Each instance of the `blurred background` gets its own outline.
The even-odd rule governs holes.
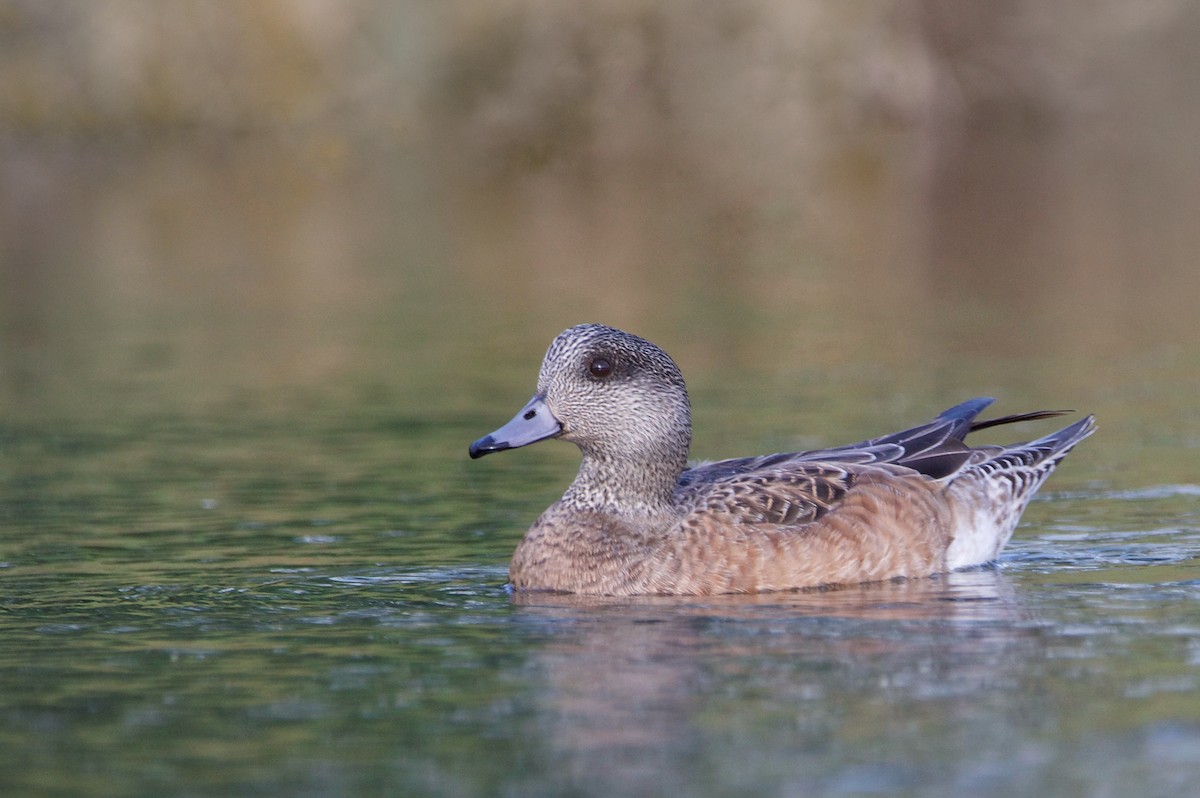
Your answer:
[[[1200,524],[1197,520],[1200,261],[1200,4],[1191,0],[836,0],[255,0],[0,0],[0,793],[7,795],[573,795],[650,794],[1182,795],[1200,779]],[[579,455],[553,443],[472,463],[466,446],[507,420],[530,396],[544,349],[561,329],[586,320],[617,325],[656,341],[679,361],[693,399],[698,459],[844,444],[918,423],[972,395],[998,396],[997,414],[1058,407],[1097,413],[1101,432],[1074,451],[1029,509],[997,569],[887,586],[723,604],[666,601],[601,608],[524,606],[503,590],[509,556],[529,522],[564,490]],[[1032,439],[1051,423],[982,431],[981,440]]]
[[[300,387],[372,384],[395,399],[437,396],[438,411],[473,407],[495,387],[526,394],[543,347],[560,328],[586,319],[625,327],[658,341],[699,378],[730,369],[788,378],[852,361],[938,381],[937,363],[952,355],[994,364],[1015,357],[1058,355],[1041,402],[1072,403],[1105,393],[1079,384],[1123,359],[1166,358],[1187,371],[1196,364],[1200,167],[1194,151],[1200,123],[1200,6],[1181,0],[1081,5],[1063,0],[998,0],[981,7],[942,0],[683,2],[526,0],[426,2],[271,0],[258,3],[4,0],[0,5],[0,405],[8,418],[87,414],[89,408],[185,407]],[[469,373],[454,392],[438,389]]]

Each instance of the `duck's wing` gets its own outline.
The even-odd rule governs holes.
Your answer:
[[[938,415],[934,420],[912,428],[853,444],[820,450],[784,453],[703,463],[684,471],[678,484],[681,490],[693,489],[703,484],[721,482],[736,476],[762,472],[778,473],[791,470],[804,463],[851,465],[897,465],[909,468],[933,479],[942,479],[955,473],[965,466],[976,451],[963,442],[970,432],[988,427],[1055,416],[1069,411],[1039,411],[1011,415],[980,422],[974,420],[982,410],[994,402],[991,398],[979,397],[957,405]]]
[[[742,524],[764,524],[793,527],[816,521],[841,503],[856,481],[855,466],[842,466],[830,463],[789,461],[781,467],[763,467],[750,471],[735,473],[718,480],[699,482],[679,494],[694,515]]]

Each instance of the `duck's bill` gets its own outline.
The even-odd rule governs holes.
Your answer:
[[[469,449],[470,458],[476,459],[490,453],[523,446],[560,435],[562,431],[562,425],[550,410],[541,396],[534,396],[516,415],[512,420],[492,433],[472,443]]]

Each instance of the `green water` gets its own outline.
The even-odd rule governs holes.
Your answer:
[[[1104,431],[1073,454],[1036,504],[998,567],[933,579],[816,594],[624,601],[518,600],[504,590],[505,564],[523,528],[569,479],[574,462],[569,446],[553,444],[470,463],[465,444],[512,412],[541,352],[514,351],[512,395],[446,403],[414,401],[400,385],[349,391],[337,385],[270,397],[261,393],[168,414],[124,410],[100,389],[85,419],[28,416],[3,427],[0,655],[0,775],[6,795],[538,795],[1185,794],[1200,774],[1200,534],[1196,485],[1184,468],[1149,480],[1126,470],[1159,452],[1132,419],[1103,413]],[[789,400],[764,398],[767,385],[735,380],[746,396],[701,373],[697,393],[699,439],[763,450],[791,440]],[[443,391],[461,395],[479,374],[465,364]]]

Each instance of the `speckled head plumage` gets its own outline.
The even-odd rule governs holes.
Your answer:
[[[578,444],[586,453],[676,461],[682,466],[690,443],[691,427],[690,407],[685,382],[677,365],[665,352],[651,342],[621,330],[597,324],[581,324],[565,330],[550,344],[539,373],[537,392],[562,424],[561,438]]]
[[[691,438],[690,407],[685,382],[677,365],[661,348],[638,336],[600,324],[580,324],[561,332],[550,345],[540,368],[535,395],[509,423],[471,445],[470,453],[473,458],[555,437],[577,444],[583,455],[580,473],[565,498],[579,506],[608,508],[616,511],[645,512],[647,507],[670,505],[679,474],[684,470]]]
[[[579,324],[563,331],[550,345],[538,375],[538,392],[505,426],[470,445],[470,456],[476,457],[557,437],[577,445],[583,455],[580,471],[562,500],[580,509],[603,509],[619,515],[642,515],[671,508],[680,475],[688,463],[688,450],[691,443],[691,409],[683,376],[672,357],[645,339],[601,324]]]

